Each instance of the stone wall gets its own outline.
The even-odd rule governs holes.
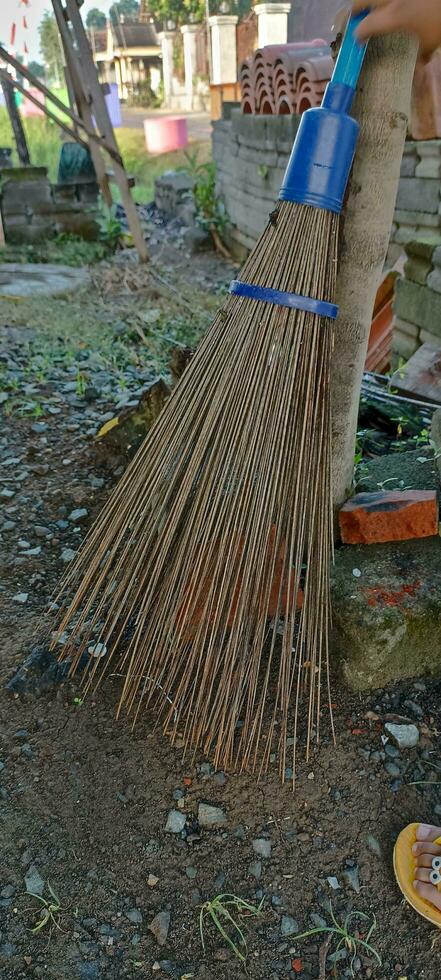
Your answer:
[[[213,152],[218,174],[218,191],[224,202],[231,221],[230,242],[238,252],[251,249],[262,231],[276,199],[299,122],[299,117],[287,115],[281,116],[262,116],[242,115],[239,110],[233,110],[230,120],[221,120],[213,124]],[[441,202],[440,198],[441,156],[441,140],[407,141],[404,151],[394,224],[392,228],[388,264],[392,265],[402,252],[406,244],[422,234],[441,232]]]
[[[213,154],[217,167],[218,192],[224,202],[231,224],[229,232],[229,244],[238,256],[252,248],[267,223],[269,213],[274,207],[299,123],[299,116],[260,116],[242,115],[239,110],[233,110],[230,120],[219,120],[213,124]]]
[[[441,347],[441,231],[428,229],[425,234],[420,233],[417,239],[406,242],[405,248],[407,259],[404,269],[404,276],[397,281],[394,308],[393,340],[392,345],[395,363],[401,358],[407,360],[422,343],[430,343]]]
[[[407,141],[405,145],[394,219],[391,234],[391,245],[389,258],[392,262],[403,251],[403,246],[421,236],[441,232],[441,182],[441,139],[423,141]]]

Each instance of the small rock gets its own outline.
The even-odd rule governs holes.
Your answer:
[[[65,548],[61,553],[61,557],[62,561],[66,563],[70,562],[74,559],[76,555],[75,551],[69,548]]]
[[[358,894],[360,891],[360,885],[358,869],[356,866],[352,868],[348,868],[343,871],[343,877],[351,889],[355,891]]]
[[[260,879],[262,871],[262,866],[261,861],[256,860],[250,863],[248,871],[251,876],[258,880]]]
[[[71,523],[79,523],[85,519],[88,515],[88,510],[85,508],[81,508],[74,510],[69,514],[68,519]]]
[[[341,888],[337,878],[334,876],[330,876],[326,878],[329,885],[333,890],[337,890]]]
[[[149,887],[154,887],[158,884],[159,880],[159,877],[155,876],[154,874],[150,873],[148,876],[147,883]]]
[[[27,892],[42,896],[44,889],[44,881],[35,865],[31,865],[26,874],[24,879]]]
[[[167,941],[170,925],[171,916],[169,911],[164,911],[157,914],[148,927],[149,931],[153,934],[159,946],[164,946]]]
[[[221,808],[205,803],[199,803],[198,810],[198,821],[201,827],[211,827],[221,825],[227,823],[227,817],[225,813]]]
[[[265,838],[259,838],[252,841],[253,851],[260,857],[265,858],[269,858],[271,855],[272,846],[271,841]]]
[[[396,746],[400,749],[406,749],[415,747],[419,741],[419,731],[416,725],[411,724],[407,725],[399,725],[390,723],[386,723],[385,729],[393,740]]]
[[[97,963],[91,962],[86,962],[79,965],[79,980],[99,980],[99,967]]]
[[[132,923],[136,925],[141,924],[143,920],[141,912],[137,908],[133,908],[125,913],[127,919]]]
[[[221,871],[216,877],[214,884],[214,890],[218,893],[222,892],[224,888],[226,879],[225,873]]]
[[[185,872],[188,878],[190,879],[194,879],[197,875],[197,870],[196,868],[192,866],[188,866],[187,868],[186,866]]]
[[[7,885],[2,889],[0,893],[2,898],[7,899],[8,899],[12,898],[15,893],[16,889],[13,885]]]
[[[20,604],[24,604],[27,602],[28,598],[28,593],[18,593],[12,597],[12,601]]]
[[[169,833],[177,834],[182,832],[185,826],[186,822],[186,815],[174,809],[169,812],[166,823],[165,830],[168,834]]]
[[[420,719],[423,715],[423,711],[419,704],[411,700],[406,700],[403,705],[413,714]]]
[[[399,767],[395,763],[391,762],[387,762],[383,765],[385,770],[391,777],[396,777],[401,775],[401,771]]]
[[[221,771],[214,773],[213,782],[214,782],[221,786],[225,785],[227,781],[227,777],[225,773]]]
[[[395,745],[389,744],[389,743],[385,745],[385,754],[388,758],[392,759],[394,758],[398,758],[400,754],[399,748]]]
[[[292,916],[283,915],[281,919],[280,928],[280,932],[282,936],[286,937],[294,935],[299,932],[300,928],[298,923]]]
[[[369,850],[379,858],[382,859],[382,853],[381,846],[377,838],[370,834],[366,838],[367,847],[368,845]]]

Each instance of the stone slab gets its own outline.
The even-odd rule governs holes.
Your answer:
[[[32,298],[36,296],[64,296],[90,285],[90,273],[85,269],[60,265],[7,263],[0,265],[0,297],[9,297]]]
[[[347,546],[338,550],[332,580],[333,618],[334,625],[333,642],[334,655],[338,658],[345,681],[354,690],[375,689],[402,678],[441,672],[441,541],[439,537],[423,540],[370,546]]]

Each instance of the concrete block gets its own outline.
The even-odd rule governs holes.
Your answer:
[[[419,337],[421,344],[428,343],[434,346],[441,346],[441,334],[437,335],[423,329],[419,331],[420,333]]]
[[[415,339],[418,337],[420,329],[419,326],[403,319],[395,316],[393,319],[393,333],[401,333],[411,338]]]
[[[441,140],[435,138],[434,140],[422,141],[418,145],[418,154],[420,161],[416,168],[415,175],[420,178],[437,179],[441,176]]]
[[[417,338],[413,338],[397,330],[394,333],[392,339],[392,353],[395,357],[393,363],[394,368],[398,365],[399,361],[405,360],[406,361],[415,353],[419,346],[419,342]]]
[[[404,266],[404,273],[406,278],[417,283],[424,284],[426,281],[432,269],[432,265],[431,261],[415,256],[413,256],[407,260]]]
[[[397,204],[393,219],[400,225],[411,225],[417,228],[441,228],[441,223],[439,213],[431,213],[420,211],[413,209],[411,210],[402,208]]]
[[[394,313],[408,321],[417,324],[425,330],[441,338],[441,293],[402,278],[397,281],[394,308]]]
[[[394,235],[394,240],[396,244],[405,245],[410,241],[414,239],[417,233],[417,227],[410,225],[399,225]]]
[[[418,163],[418,158],[415,143],[406,143],[404,148],[402,161],[401,164],[400,174],[401,178],[413,177]]]
[[[339,658],[345,682],[354,690],[375,689],[403,678],[441,672],[441,539],[434,537],[421,540],[373,545],[369,548],[362,545],[348,546],[337,551],[332,584],[333,618],[334,627],[333,642],[335,653]],[[355,567],[361,574],[357,578],[352,574]]]
[[[345,503],[339,513],[339,523],[342,541],[346,544],[370,544],[407,540],[434,536],[438,534],[438,509],[437,494],[435,490],[419,490],[397,491],[380,490],[375,492],[357,494]]]
[[[437,248],[441,247],[441,236],[437,231],[430,232],[430,231],[419,235],[419,236],[408,243],[405,250],[408,256],[415,256],[419,258],[423,258],[432,262],[432,257]]]
[[[432,271],[431,272],[427,279],[427,284],[430,288],[436,292],[441,293],[441,269],[437,268]]]
[[[423,212],[437,215],[440,201],[439,190],[439,182],[435,180],[428,180],[414,177],[416,178],[408,178],[400,181],[398,191],[396,203],[396,208],[399,210],[409,209],[417,212]]]

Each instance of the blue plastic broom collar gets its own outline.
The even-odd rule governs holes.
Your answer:
[[[344,197],[355,152],[359,129],[358,123],[348,115],[365,55],[366,45],[359,43],[355,33],[359,24],[367,15],[367,10],[349,19],[331,81],[328,85],[320,108],[307,110],[302,116],[299,128],[278,199],[305,204],[339,213],[342,209]]]
[[[338,314],[338,306],[329,302],[316,299],[257,285],[244,283],[239,280],[233,280],[230,285],[229,292],[233,294],[264,302],[309,312],[319,316],[335,319]]]

